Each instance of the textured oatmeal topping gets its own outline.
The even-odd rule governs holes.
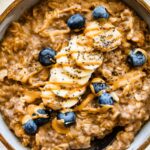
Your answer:
[[[29,147],[34,150],[62,150],[85,149],[87,150],[105,148],[108,150],[123,150],[127,149],[142,126],[150,117],[150,104],[149,100],[150,82],[150,35],[148,31],[146,23],[141,19],[127,6],[119,0],[112,0],[108,1],[104,0],[44,0],[24,14],[18,21],[12,23],[3,39],[0,43],[0,111],[9,127],[20,140],[24,146]],[[99,142],[99,146],[94,144]]]

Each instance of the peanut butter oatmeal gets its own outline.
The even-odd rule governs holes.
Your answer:
[[[5,120],[9,127],[20,140],[24,146],[29,147],[33,150],[73,150],[77,149],[94,150],[99,150],[104,148],[107,150],[124,150],[129,147],[135,136],[145,122],[149,120],[150,114],[150,103],[149,99],[150,83],[150,35],[148,31],[146,23],[142,20],[127,6],[119,0],[65,0],[44,0],[27,12],[17,21],[12,23],[0,44],[0,110]],[[98,145],[93,144],[97,140]]]

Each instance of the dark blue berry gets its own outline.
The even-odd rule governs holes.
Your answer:
[[[113,97],[108,93],[104,93],[98,97],[98,103],[102,105],[113,105],[114,103]]]
[[[137,52],[134,50],[132,50],[129,55],[127,59],[127,60],[130,65],[130,66],[135,67],[139,67],[145,64],[146,62],[146,58],[144,54],[140,51],[137,51]]]
[[[27,134],[32,135],[36,133],[38,128],[36,124],[33,120],[30,120],[26,122],[23,126],[24,130]]]
[[[48,66],[54,64],[56,60],[55,61],[56,52],[51,48],[46,48],[42,50],[41,50],[39,54],[39,62],[44,66]]]
[[[64,125],[67,127],[75,123],[76,121],[76,114],[73,112],[66,112],[64,113],[58,113],[57,116],[58,121],[59,120],[63,120],[64,121]]]
[[[95,93],[97,93],[107,88],[107,85],[104,83],[92,83]]]
[[[80,14],[77,14],[73,15],[68,19],[67,24],[70,29],[73,30],[79,29],[79,30],[83,28],[85,25],[85,18]]]
[[[46,110],[42,109],[38,109],[37,112],[37,114],[40,114],[44,116],[42,119],[42,117],[35,119],[34,118],[34,122],[35,122],[37,126],[40,126],[45,124],[49,122],[50,118],[48,112]],[[31,116],[35,116],[36,114],[35,113]],[[46,118],[45,119],[45,117],[46,117]]]
[[[106,9],[106,8],[102,6],[100,6],[96,7],[93,11],[93,17],[94,19],[105,18],[105,19],[109,18],[109,14]]]

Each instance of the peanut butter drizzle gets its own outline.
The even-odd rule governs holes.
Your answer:
[[[83,108],[87,106],[89,102],[93,100],[95,96],[93,94],[89,94],[86,98],[87,99],[83,100],[83,102],[78,106],[73,109],[76,111],[81,111]]]

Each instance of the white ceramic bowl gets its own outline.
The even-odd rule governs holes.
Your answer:
[[[39,1],[40,0],[15,0],[4,12],[0,17],[0,39],[2,39],[4,35],[6,30],[11,22],[18,19],[24,11],[31,7]],[[1,115],[0,116],[0,139],[5,146],[9,149],[20,150],[27,150],[27,148],[23,147],[16,137],[14,135],[9,129],[5,123]],[[146,21],[150,29],[150,0],[122,0],[124,1],[130,6]],[[135,139],[128,150],[135,150],[139,149],[139,147],[145,143],[149,146],[146,148],[143,149],[150,150],[150,124],[150,120],[142,129],[137,135]],[[5,0],[3,0],[3,3],[5,3]],[[0,149],[2,150],[1,146],[0,144]],[[6,4],[7,2],[7,0],[6,0]]]

